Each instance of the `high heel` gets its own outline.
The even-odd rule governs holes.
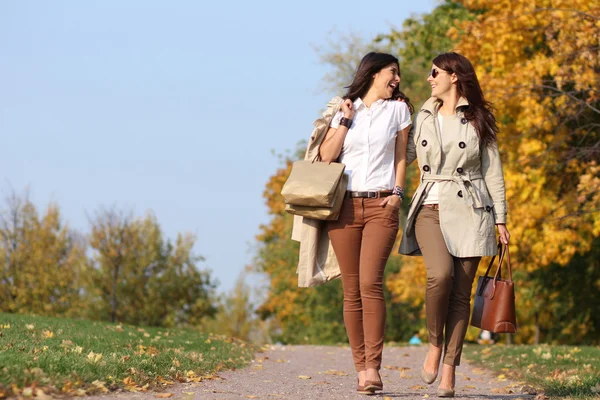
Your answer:
[[[456,396],[455,395],[455,389],[450,389],[442,388],[438,387],[437,392],[437,396],[440,397],[447,398]]]
[[[382,391],[383,389],[383,384],[380,379],[380,381],[369,381],[369,380],[365,382],[365,390],[370,390],[374,392],[377,391]]]
[[[366,383],[365,381],[365,386],[360,386],[359,384],[359,380],[357,377],[357,392],[358,394],[371,395],[375,393],[374,390],[368,390],[366,386],[367,381]]]
[[[421,369],[421,378],[425,383],[430,384],[431,384],[436,380],[438,373],[430,373],[424,370],[425,363],[423,366]]]

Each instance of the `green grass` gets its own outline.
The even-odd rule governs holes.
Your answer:
[[[464,348],[466,358],[480,365],[502,373],[515,379],[524,381],[535,387],[544,391],[547,396],[556,397],[591,398],[596,396],[600,398],[600,347],[549,346],[545,345],[534,346],[530,345],[517,345],[509,346],[499,345],[487,346],[469,345]]]
[[[157,388],[175,381],[198,381],[211,378],[211,374],[223,369],[233,369],[247,365],[252,359],[256,348],[234,339],[222,337],[216,337],[189,329],[173,329],[138,327],[79,320],[52,318],[0,313],[0,398],[13,395],[37,393],[41,395],[62,393],[77,394],[100,392],[122,388],[130,390],[141,390]],[[41,388],[44,393],[36,392]]]

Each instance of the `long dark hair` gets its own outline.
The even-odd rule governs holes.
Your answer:
[[[496,120],[493,114],[493,108],[491,103],[485,100],[484,96],[474,69],[470,61],[465,57],[454,52],[439,54],[433,61],[433,64],[451,74],[455,73],[458,79],[457,86],[458,95],[464,97],[468,100],[469,106],[464,110],[464,115],[467,120],[473,122],[480,140],[484,145],[489,145],[496,141],[496,137],[498,130]]]
[[[363,98],[367,93],[373,82],[373,75],[377,73],[390,64],[395,63],[398,67],[398,74],[400,74],[399,62],[397,58],[389,54],[376,52],[370,52],[364,56],[359,65],[353,79],[352,83],[345,88],[349,89],[343,98],[355,101],[358,97]],[[414,113],[414,108],[409,99],[404,93],[400,91],[398,85],[394,90],[391,99],[396,100],[400,99],[406,102],[411,113]]]

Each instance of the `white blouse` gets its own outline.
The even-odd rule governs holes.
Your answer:
[[[345,138],[339,160],[346,166],[345,171],[349,176],[348,191],[370,191],[391,190],[395,185],[395,145],[397,133],[411,124],[411,117],[407,104],[401,101],[389,100],[379,100],[373,103],[368,109],[359,97],[354,103],[355,115],[351,126]],[[332,120],[330,127],[337,129],[343,112],[339,111]]]

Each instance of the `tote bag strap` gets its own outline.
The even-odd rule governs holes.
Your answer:
[[[497,279],[501,279],[501,268],[506,254],[508,257],[508,269],[509,281],[512,281],[512,271],[510,263],[510,254],[508,250],[508,246],[503,246],[501,242],[498,242],[498,250],[499,258],[498,265],[497,269],[493,278],[493,284],[495,289]],[[492,278],[489,274],[494,262],[496,258],[496,255],[494,255],[491,260],[485,273],[483,277],[485,281]],[[482,296],[486,285],[482,284],[477,295]]]

